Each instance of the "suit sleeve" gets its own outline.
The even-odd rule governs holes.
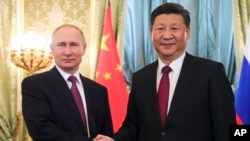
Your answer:
[[[224,70],[224,68],[222,64],[220,64],[216,66],[212,72],[210,82],[210,95],[211,111],[212,125],[213,127],[214,141],[228,141],[229,139],[229,126],[236,123],[235,116],[234,101],[234,97],[232,89]]]
[[[28,77],[23,80],[22,85],[22,107],[24,119],[28,129],[28,131],[30,135],[34,141],[92,141],[92,139],[85,137],[81,134],[78,134],[69,130],[61,130],[59,125],[57,125],[53,118],[53,114],[50,105],[47,98],[44,94],[46,90],[44,85],[42,82],[36,81],[35,80]]]
[[[105,108],[105,116],[104,114],[105,121],[102,123],[104,123],[102,128],[100,129],[102,129],[101,133],[105,135],[112,136],[114,134],[113,127],[112,119],[111,115],[110,106],[109,102],[108,97],[107,89],[105,89],[105,99],[104,97],[105,101],[105,106],[104,104]]]
[[[134,84],[136,83],[133,74],[133,78],[131,90],[129,96],[128,104],[127,109],[127,113],[124,121],[122,126],[115,135],[114,137],[115,141],[136,141],[138,137],[138,133],[139,123],[138,114],[136,105],[135,98]]]

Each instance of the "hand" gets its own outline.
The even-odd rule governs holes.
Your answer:
[[[115,140],[110,137],[104,135],[98,134],[94,139],[94,141],[113,141]]]

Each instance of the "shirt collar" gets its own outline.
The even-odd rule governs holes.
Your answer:
[[[185,51],[180,57],[173,61],[169,64],[169,68],[170,66],[172,70],[172,72],[176,72],[181,69],[183,63],[186,53]],[[158,72],[161,73],[162,68],[166,66],[158,57]]]
[[[68,78],[72,75],[73,75],[77,78],[77,82],[80,82],[80,74],[79,70],[77,71],[73,74],[66,73],[66,72],[61,69],[57,66],[56,67],[59,72],[63,77],[65,81],[68,81]]]

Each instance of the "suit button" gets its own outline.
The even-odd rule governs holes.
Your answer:
[[[162,136],[165,136],[166,134],[165,130],[164,132],[163,130],[161,133]]]

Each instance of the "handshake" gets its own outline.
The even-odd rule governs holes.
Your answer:
[[[108,136],[103,135],[99,134],[94,138],[94,140],[92,141],[114,141],[114,139]]]

